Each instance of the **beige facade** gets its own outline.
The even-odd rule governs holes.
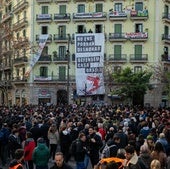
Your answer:
[[[77,99],[74,94],[76,86],[75,81],[75,50],[74,33],[86,33],[90,32],[97,33],[105,33],[105,72],[120,69],[127,66],[131,66],[134,71],[138,71],[145,68],[149,65],[153,65],[162,62],[168,70],[170,61],[167,59],[170,41],[169,35],[170,19],[169,15],[170,0],[13,0],[3,5],[2,12],[2,17],[1,24],[9,24],[13,29],[13,34],[16,39],[22,37],[22,41],[16,41],[19,43],[17,48],[12,48],[12,44],[4,37],[2,46],[6,50],[1,53],[1,60],[4,66],[1,69],[1,79],[5,73],[5,79],[9,84],[7,87],[8,99],[11,104],[36,104],[43,103],[56,104],[69,102],[73,103],[73,97]],[[168,105],[166,98],[162,92],[162,84],[157,81],[153,81],[153,90],[147,93],[144,103],[152,106],[156,106],[162,103],[162,101]],[[41,34],[49,34],[46,45],[37,63],[36,63],[28,77],[24,76],[31,58],[35,55],[37,48],[39,38]],[[109,81],[106,73],[105,75],[105,84],[106,92],[104,96],[100,96],[96,99],[104,99],[104,101],[111,103],[109,96],[115,85]],[[87,101],[95,100],[96,96],[93,97],[81,98],[82,102]],[[5,99],[2,99],[3,95],[1,93],[1,103],[5,102]],[[24,45],[29,43],[30,48]],[[162,61],[162,55],[166,58]],[[113,103],[118,101],[113,99]]]

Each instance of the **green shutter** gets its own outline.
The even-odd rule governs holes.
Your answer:
[[[85,5],[84,4],[80,4],[79,6],[78,4],[78,13],[84,13],[85,11]]]
[[[115,45],[114,48],[114,59],[121,59],[121,45]]]
[[[66,68],[64,66],[60,66],[59,69],[59,80],[66,80]]]
[[[66,26],[59,26],[59,30],[58,28],[59,33],[58,33],[60,37],[63,37],[63,39],[66,35]]]
[[[63,14],[61,15],[66,14],[66,5],[60,5],[59,10],[59,14]]]
[[[135,45],[135,58],[137,59],[141,59],[142,57],[142,45]]]
[[[42,6],[42,14],[48,14],[48,6]]]
[[[169,35],[169,30],[168,26],[165,26],[164,29],[164,33],[165,35]]]
[[[103,12],[103,4],[96,4],[96,12]]]
[[[117,33],[121,34],[122,32],[122,25],[120,24],[116,24],[114,25],[115,29],[115,33]]]

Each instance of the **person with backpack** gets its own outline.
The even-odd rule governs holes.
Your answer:
[[[88,152],[88,151],[85,144],[86,138],[86,137],[84,133],[80,133],[78,137],[78,140],[77,138],[74,142],[73,140],[72,147],[72,152],[74,156],[76,163],[76,169],[86,169],[86,167],[84,162],[85,156]]]
[[[9,167],[9,169],[24,169],[23,163],[24,161],[24,150],[22,149],[17,149],[15,152],[14,159],[10,162]]]
[[[120,147],[119,148],[120,138],[119,136],[115,134],[111,140],[110,138],[104,147],[101,154],[101,159],[104,158],[112,157],[116,157],[117,156],[117,152]]]

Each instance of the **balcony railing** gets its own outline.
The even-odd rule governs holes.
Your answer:
[[[162,20],[169,23],[170,21],[170,13],[163,13],[162,16]]]
[[[130,18],[133,20],[147,20],[148,18],[148,10],[139,11],[133,10],[130,12]]]
[[[166,43],[170,43],[170,35],[164,34],[162,36],[162,40]]]
[[[22,28],[27,26],[28,25],[28,21],[26,17],[24,17],[24,18],[20,20],[13,24],[13,30],[15,31]]]
[[[130,62],[141,62],[139,63],[143,62],[141,63],[146,62],[148,61],[148,54],[130,54]]]
[[[2,23],[10,19],[11,17],[12,19],[12,12],[11,11],[7,13],[2,16],[2,18],[1,23]]]
[[[68,13],[64,14],[54,14],[54,21],[57,22],[69,22],[71,19],[70,14]]]
[[[28,62],[28,59],[25,55],[24,57],[19,57],[14,59],[13,64],[23,63]]]
[[[63,55],[62,56],[58,55],[60,56],[53,56],[53,62],[60,62],[58,63],[64,62],[62,63],[68,62],[68,57]]]
[[[68,34],[54,34],[53,38],[54,42],[61,43],[67,43],[69,39],[67,35]]]
[[[28,0],[20,0],[17,4],[17,6],[16,4],[13,8],[13,13],[17,13],[27,7],[28,7]]]
[[[108,18],[107,17],[105,12],[94,12],[92,13],[74,13],[73,16],[73,21],[96,21],[101,20],[99,21],[104,21]]]
[[[47,40],[48,43],[52,42],[52,35],[50,33]],[[36,35],[36,41],[39,41],[40,35]]]
[[[108,61],[111,62],[118,62],[121,63],[119,62],[123,63],[127,62],[127,55],[125,54],[112,54],[110,55],[109,56]]]
[[[40,23],[49,22],[53,21],[52,20],[52,15],[50,14],[37,14],[36,17],[36,21]]]
[[[38,61],[39,62],[51,62],[52,60],[52,59],[51,55],[41,55]]]
[[[27,82],[27,79],[23,76],[15,76],[17,77],[13,77],[13,82],[19,83],[23,83]]]
[[[38,4],[39,3],[50,3],[54,0],[36,0]]]
[[[148,38],[148,33],[146,32],[132,32],[130,33],[125,33],[125,38],[130,39],[132,41],[146,41]]]
[[[72,0],[54,0],[55,3],[62,2],[70,2]]]
[[[127,39],[125,35],[125,33],[109,33],[109,41],[126,41]]]
[[[113,11],[109,13],[109,19],[112,20],[126,20],[127,18],[127,13],[126,13],[123,11]]]

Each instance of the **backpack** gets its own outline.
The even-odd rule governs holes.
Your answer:
[[[115,146],[117,146],[113,144],[113,145],[108,146],[108,144],[106,144],[103,149],[101,154],[101,158],[106,158],[110,157],[110,149]]]

